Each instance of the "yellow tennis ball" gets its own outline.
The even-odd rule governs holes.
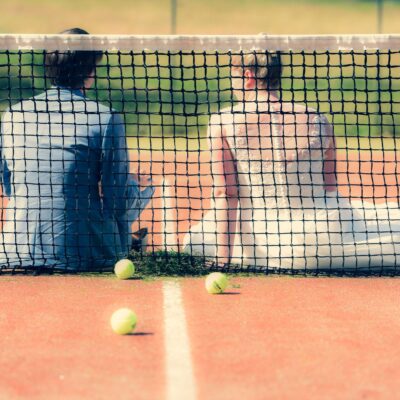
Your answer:
[[[208,293],[212,294],[216,294],[223,293],[227,287],[228,283],[228,280],[226,275],[220,272],[215,272],[208,275],[205,282],[205,286]]]
[[[133,332],[136,326],[137,322],[137,317],[135,313],[131,309],[127,308],[121,308],[114,312],[111,317],[111,326],[113,331],[118,334],[123,335]]]
[[[135,267],[132,261],[131,261],[127,259],[123,259],[119,261],[115,264],[115,266],[114,271],[118,279],[128,279],[130,278],[134,275],[135,271]]]

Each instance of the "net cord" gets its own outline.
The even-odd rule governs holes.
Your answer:
[[[45,34],[0,34],[0,48],[4,50],[77,50],[117,50],[140,51],[146,50],[151,51],[233,51],[240,50],[269,49],[284,51],[297,51],[301,50],[310,51],[351,50],[400,49],[400,34],[356,35],[267,35],[263,34],[253,35],[77,35]]]

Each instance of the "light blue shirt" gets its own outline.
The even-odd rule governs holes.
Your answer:
[[[2,117],[0,176],[4,194],[9,198],[4,225],[0,233],[0,267],[55,267],[65,269],[89,270],[112,266],[117,260],[126,256],[131,246],[131,226],[152,197],[155,188],[149,187],[141,191],[129,171],[129,162],[124,123],[122,117],[103,105],[85,98],[80,91],[61,88],[53,88],[31,99],[23,101],[11,107]]]

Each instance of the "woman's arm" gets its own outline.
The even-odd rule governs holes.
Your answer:
[[[237,175],[235,164],[230,148],[223,134],[223,127],[220,117],[213,116],[210,121],[208,134],[209,146],[211,153],[211,171],[213,182],[213,188],[212,195],[215,202],[216,212],[216,257],[218,263],[229,263],[232,256],[235,238],[238,198]]]
[[[289,163],[296,160],[300,160],[305,157],[308,158],[311,150],[318,150],[321,152],[323,160],[323,172],[324,187],[326,191],[337,191],[336,164],[336,148],[334,135],[332,126],[329,122],[325,115],[320,115],[316,114],[312,120],[310,130],[305,130],[303,134],[295,137],[295,143],[291,144],[291,149],[297,149],[294,151],[285,151],[285,161]]]
[[[331,192],[338,190],[337,189],[336,160],[336,144],[332,126],[329,122],[325,116],[323,116],[322,121],[323,125],[321,129],[326,134],[323,136],[324,150],[323,156],[324,158],[324,165],[323,169],[324,179],[324,186],[326,191]]]

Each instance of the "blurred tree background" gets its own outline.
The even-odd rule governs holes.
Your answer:
[[[192,0],[177,0],[177,34],[252,34],[260,32],[275,34],[377,33],[377,0]],[[171,0],[7,0],[2,3],[0,18],[0,32],[15,33],[56,33],[68,27],[81,26],[94,33],[127,34],[169,34],[171,29],[171,20],[170,16]],[[395,33],[400,31],[400,0],[382,0],[384,4],[383,17],[383,32]]]

